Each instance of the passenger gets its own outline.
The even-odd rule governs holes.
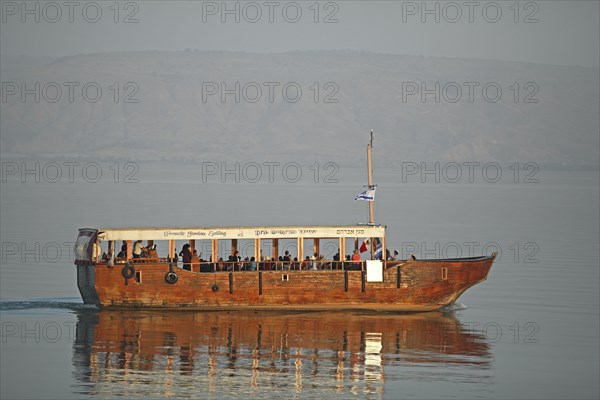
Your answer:
[[[225,270],[225,265],[224,261],[222,257],[220,257],[217,266],[217,271],[221,271]]]
[[[196,249],[195,248],[192,252],[191,263],[191,269],[193,272],[193,266],[202,261],[198,258],[198,254]],[[200,263],[199,267],[199,271],[202,272],[206,272],[202,270],[202,266]]]
[[[120,252],[117,254],[117,258],[126,258],[127,254],[127,241],[123,240]]]
[[[271,264],[270,257],[271,256],[266,256],[265,259],[264,266],[264,270],[266,271],[270,271],[272,266]]]
[[[234,271],[234,267],[237,262],[234,255],[230,255],[228,259],[227,266],[227,271]]]
[[[361,264],[361,258],[358,249],[356,249],[355,248],[354,253],[352,256],[352,264],[353,270],[360,270]]]
[[[257,264],[255,260],[255,257],[251,257],[250,259],[249,270],[252,271],[256,271],[257,269]]]
[[[339,269],[341,267],[340,258],[340,250],[339,247],[337,252],[333,257],[333,266],[335,269]]]
[[[350,255],[346,255],[345,261],[344,264],[344,270],[351,270],[351,257]]]
[[[234,255],[234,259],[235,263],[234,266],[234,270],[235,270],[237,266],[237,270],[240,270],[242,266],[242,260],[240,254],[239,256],[239,251],[235,251]]]
[[[317,259],[318,255],[317,253],[313,253],[315,254],[309,259],[312,261],[312,265],[311,270],[318,270],[318,266]]]
[[[143,253],[145,249],[142,245],[142,240],[138,240],[134,243],[133,250],[133,258],[141,258]]]
[[[326,268],[327,264],[325,261],[325,258],[322,254],[319,258],[319,263],[318,268],[322,270]]]
[[[392,259],[391,253],[389,249],[386,249],[386,261],[391,261]]]
[[[283,267],[285,270],[289,270],[291,266],[291,258],[288,250],[286,250],[283,257]]]
[[[398,261],[399,257],[398,259],[399,254],[397,250],[394,250],[393,255],[391,259],[393,260],[391,261]]]
[[[183,269],[190,271],[191,271],[192,252],[189,250],[190,246],[189,244],[185,244],[182,249],[182,251],[178,254],[182,257],[183,265]]]
[[[309,256],[306,256],[305,260],[302,263],[300,267],[301,270],[308,270],[310,266],[310,260]]]
[[[291,269],[296,270],[300,269],[299,268],[298,258],[296,257],[294,257],[293,262],[291,265]]]

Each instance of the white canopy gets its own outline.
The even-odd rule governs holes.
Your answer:
[[[103,240],[198,240],[223,239],[235,239],[310,238],[346,238],[369,237],[385,237],[386,227],[381,225],[352,225],[348,226],[267,226],[245,227],[209,227],[201,228],[197,227],[183,228],[179,227],[169,228],[98,228],[98,239]]]

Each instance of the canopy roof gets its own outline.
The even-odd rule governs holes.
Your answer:
[[[98,239],[103,240],[199,240],[222,239],[235,239],[310,238],[346,238],[369,237],[385,237],[386,226],[378,225],[350,225],[348,226],[266,226],[244,227],[194,227],[184,228],[180,227],[168,228],[151,227],[147,228],[98,228]],[[85,231],[91,229],[82,229],[79,231]]]

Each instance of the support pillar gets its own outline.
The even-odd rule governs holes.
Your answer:
[[[343,266],[343,262],[345,261],[345,251],[346,253],[345,246],[346,238],[343,238],[343,237],[339,239],[339,262],[342,263],[341,266]]]
[[[174,259],[176,249],[175,246],[175,241],[173,240],[169,240],[168,258],[172,260]]]
[[[217,263],[219,259],[218,248],[218,240],[216,239],[212,239],[211,243],[211,247],[212,259],[213,263]]]
[[[297,238],[297,244],[298,254],[297,256],[300,263],[304,260],[304,239],[302,238]]]
[[[235,252],[238,251],[238,240],[236,239],[231,239],[231,254],[234,255],[235,255]]]
[[[261,252],[261,241],[259,238],[255,238],[257,239],[254,239],[254,254],[255,260],[257,263],[260,262]]]
[[[274,261],[278,261],[279,253],[279,248],[278,239],[274,238],[273,240],[272,238],[272,256]]]

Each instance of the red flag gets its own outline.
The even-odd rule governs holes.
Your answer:
[[[366,244],[365,241],[363,241],[360,247],[360,253],[363,253],[367,251],[368,249]]]

